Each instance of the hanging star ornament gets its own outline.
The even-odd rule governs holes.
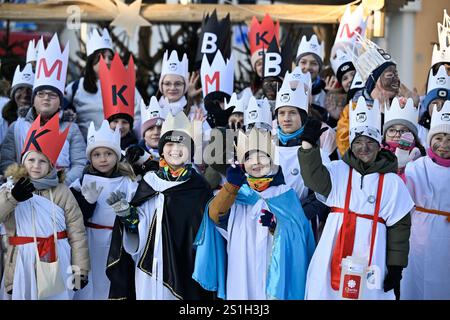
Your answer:
[[[135,35],[136,28],[143,26],[151,26],[151,24],[140,15],[140,11],[142,0],[135,0],[132,4],[128,5],[118,0],[114,2],[116,2],[118,13],[114,20],[111,22],[110,26],[114,26],[124,28],[129,38],[133,38]]]

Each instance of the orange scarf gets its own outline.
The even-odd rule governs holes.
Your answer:
[[[159,165],[165,172],[170,174],[173,177],[178,177],[184,175],[187,171],[185,167],[181,167],[181,168],[174,170],[176,169],[171,168],[171,166],[167,163],[165,159],[161,158],[159,161]]]
[[[247,180],[248,183],[251,188],[256,191],[261,192],[265,190],[269,187],[271,182],[273,181],[273,177],[269,178],[258,178],[248,177]]]

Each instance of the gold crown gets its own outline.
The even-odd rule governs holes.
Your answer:
[[[237,159],[240,163],[244,163],[246,153],[250,151],[256,150],[264,152],[271,157],[272,161],[275,154],[275,146],[272,141],[272,137],[270,132],[257,129],[253,128],[247,136],[243,131],[239,131],[238,136],[238,140],[236,150],[237,155]]]

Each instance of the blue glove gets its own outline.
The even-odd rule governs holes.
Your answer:
[[[244,172],[241,167],[238,165],[235,167],[229,166],[227,169],[226,174],[226,178],[228,182],[238,187],[241,187],[244,182],[246,181],[246,177]]]
[[[268,227],[270,232],[273,234],[274,231],[276,227],[276,219],[274,215],[270,211],[263,209],[262,210],[262,214],[259,221],[262,225],[263,226]]]

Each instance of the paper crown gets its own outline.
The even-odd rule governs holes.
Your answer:
[[[263,77],[283,77],[287,71],[291,69],[292,62],[291,53],[291,45],[288,40],[285,45],[281,50],[278,46],[275,36],[271,41],[267,50],[263,52]]]
[[[26,57],[26,63],[29,63],[37,60],[37,56],[39,44],[39,42],[43,42],[43,38],[41,36],[40,40],[37,41],[37,45],[35,42],[35,39],[30,40],[27,48]]]
[[[88,39],[86,46],[86,50],[87,56],[89,56],[97,50],[104,49],[109,49],[113,51],[112,41],[109,34],[108,30],[104,27],[101,34],[99,32],[95,27],[91,32]]]
[[[59,121],[59,113],[56,113],[52,118],[41,127],[41,117],[39,114],[32,124],[27,134],[21,155],[21,159],[28,151],[37,151],[43,153],[49,160],[52,164],[54,166],[63,147],[70,128],[70,124],[63,132],[60,132]]]
[[[248,90],[244,90],[242,93],[240,98],[238,98],[236,93],[233,93],[228,102],[225,97],[224,100],[224,109],[226,110],[230,108],[234,108],[232,112],[233,113],[238,113],[236,112],[244,113],[245,106],[248,104],[249,100],[252,95],[251,94]]]
[[[169,74],[174,75],[178,75],[183,77],[185,83],[184,88],[184,93],[186,93],[188,89],[189,78],[188,69],[188,59],[186,54],[184,53],[181,62],[178,57],[178,53],[174,49],[168,57],[168,51],[166,50],[163,57],[161,73],[159,83],[160,91],[161,89],[164,76]]]
[[[275,153],[275,146],[272,140],[272,134],[268,131],[260,130],[256,128],[252,128],[247,136],[241,129],[238,133],[237,145],[236,152],[237,160],[241,163],[245,163],[245,156],[247,152],[254,151],[261,151],[269,155],[273,160]]]
[[[271,40],[275,37],[278,45],[280,40],[279,37],[279,32],[280,26],[279,22],[274,23],[270,16],[267,12],[260,24],[258,20],[255,16],[253,16],[248,33],[248,37],[250,46],[250,53],[252,57],[252,61],[254,56],[261,56],[260,54],[263,49],[265,50],[269,45]]]
[[[357,7],[355,11],[351,12],[351,8],[348,4],[345,11],[341,19],[333,47],[332,52],[333,56],[338,49],[343,49],[345,45],[352,45],[356,40],[357,35],[364,36],[367,25],[367,19],[364,18],[364,8],[362,4]]]
[[[385,107],[384,118],[384,122],[386,125],[389,121],[396,120],[404,120],[409,122],[416,126],[418,122],[419,113],[419,109],[414,106],[414,102],[412,98],[408,98],[404,107],[402,108],[400,105],[399,99],[396,96],[392,101],[390,107]]]
[[[192,138],[194,137],[194,123],[189,121],[189,120],[183,111],[176,114],[176,116],[173,116],[171,112],[169,112],[162,126],[161,133],[161,137],[166,133],[172,131],[177,131],[186,133],[188,135]]]
[[[309,99],[308,95],[309,89],[309,84],[301,81],[297,81],[297,86],[293,89],[291,83],[291,76],[289,72],[287,72],[282,85],[280,89],[277,93],[276,100],[275,111],[281,107],[288,106],[295,107],[299,109],[303,110],[308,114],[308,109]]]
[[[438,70],[436,74],[437,75],[433,75],[433,69],[430,69],[429,74],[428,80],[427,93],[435,89],[445,89],[450,90],[450,77],[447,73],[445,65],[441,65]]]
[[[266,98],[260,99],[256,99],[253,95],[249,100],[248,104],[246,108],[244,108],[244,126],[248,127],[251,124],[258,123],[262,123],[267,124],[271,129],[272,125],[272,115],[270,106],[269,102]]]
[[[432,113],[430,125],[430,129],[427,136],[427,141],[428,145],[431,145],[431,140],[434,135],[438,133],[445,133],[450,134],[450,102],[448,99],[444,104],[439,112],[437,106],[434,106],[434,109]]]
[[[446,9],[444,9],[443,21],[443,25],[449,28],[450,26],[450,17],[447,13]]]
[[[350,87],[350,90],[355,90],[362,89],[365,87],[365,83],[362,79],[358,72],[355,72],[355,74]]]
[[[124,114],[129,115],[132,119],[134,116],[135,80],[135,71],[133,59],[131,55],[126,69],[116,51],[109,70],[102,56],[100,57],[99,72],[99,76],[102,94],[104,115],[105,119],[109,119],[112,116],[118,114]]]
[[[115,152],[120,161],[121,155],[121,137],[120,130],[117,126],[115,130],[110,128],[109,122],[107,120],[103,120],[99,130],[95,130],[95,126],[93,121],[91,121],[88,131],[87,138],[87,142],[86,155],[87,159],[90,159],[91,152],[96,148],[101,147],[109,148]]]
[[[435,64],[443,62],[450,63],[450,28],[442,24],[438,23],[438,34],[439,44],[435,44],[433,47],[432,60],[431,66],[434,66]],[[445,16],[444,19],[445,21]]]
[[[12,88],[11,92],[13,92],[16,88],[24,86],[32,88],[33,86],[35,75],[32,69],[32,65],[29,63],[27,63],[21,72],[19,64],[16,68],[13,79],[11,87]]]
[[[350,133],[350,143],[352,143],[355,138],[362,135],[369,137],[381,143],[381,114],[378,100],[375,100],[371,108],[367,106],[365,98],[363,96],[359,96],[356,106],[354,110],[351,103],[349,107],[350,127],[349,125]]]
[[[290,80],[291,88],[295,88],[297,87],[297,83],[301,81],[303,84],[307,86],[308,90],[308,96],[311,92],[312,88],[312,83],[311,74],[308,72],[303,72],[300,66],[296,66],[292,71],[293,72],[286,74],[289,76]]]
[[[207,14],[203,19],[198,44],[196,58],[196,68],[198,68],[203,60],[203,55],[206,55],[209,63],[212,63],[215,53],[220,50],[225,58],[230,58],[231,52],[231,23],[229,14],[224,18],[222,20],[218,21],[216,9],[211,15]]]
[[[156,125],[162,126],[164,120],[167,116],[168,112],[161,107],[156,97],[152,95],[149,105],[147,105],[141,100],[141,119],[142,127],[141,131],[143,135],[146,130]]]
[[[352,62],[352,60],[351,55],[347,53],[347,52],[340,49],[339,49],[337,50],[336,50],[335,54],[331,56],[330,61],[334,74],[337,74],[339,67],[346,63]]]
[[[34,81],[33,90],[41,86],[49,86],[53,87],[59,91],[61,95],[64,95],[68,64],[69,44],[67,41],[63,52],[61,52],[60,44],[56,32],[45,49],[43,40],[38,42],[38,48],[35,77]]]
[[[320,44],[317,37],[314,33],[308,41],[305,35],[301,38],[301,40],[297,51],[296,58],[298,59],[300,55],[304,54],[305,53],[313,53],[320,57],[323,61],[323,48],[321,42]]]
[[[373,42],[366,38],[357,35],[357,39],[358,41],[355,45],[353,49],[356,49],[357,53],[349,47],[347,47],[347,52],[351,55],[353,63],[357,72],[358,72],[364,82],[365,83],[374,70],[383,64],[387,62],[396,63],[392,60],[391,56]]]
[[[203,97],[206,97],[210,92],[220,91],[226,93],[230,95],[233,93],[234,85],[234,71],[235,59],[233,54],[230,58],[225,61],[220,50],[218,50],[213,60],[212,64],[210,64],[206,56],[204,54],[201,66],[200,73],[201,80],[203,93]]]

